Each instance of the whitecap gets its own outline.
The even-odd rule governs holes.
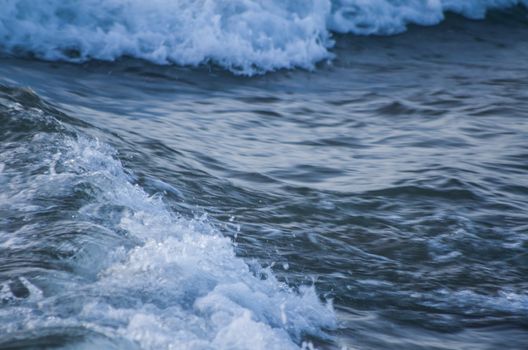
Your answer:
[[[127,56],[147,60],[156,64],[200,65],[206,63],[217,64],[237,74],[252,75],[280,69],[299,67],[312,70],[316,63],[334,57],[330,51],[333,45],[332,32],[366,35],[389,35],[404,32],[408,24],[433,25],[443,21],[446,12],[454,12],[472,19],[483,19],[489,10],[507,8],[518,5],[528,6],[528,0],[332,0],[241,0],[223,1],[217,0],[179,1],[151,0],[93,0],[75,1],[49,0],[44,1],[22,0],[4,0],[0,14],[0,50],[11,54],[30,53],[42,59],[81,62],[93,59],[111,61]]]

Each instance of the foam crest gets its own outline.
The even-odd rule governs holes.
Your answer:
[[[241,74],[246,74],[296,66],[310,68],[316,62],[329,56],[326,49],[330,44],[325,27],[325,18],[329,5],[324,1],[297,1],[293,2],[236,0],[227,2],[219,1],[114,1],[91,0],[79,2],[66,2],[58,0],[39,2],[29,0],[7,1],[0,16],[0,39],[4,49],[13,52],[18,50],[30,52],[44,59],[80,62],[90,59],[111,60],[124,56],[130,56],[147,60],[159,64],[175,63],[182,65],[195,65],[211,61]]]
[[[403,32],[408,24],[433,25],[443,20],[446,10],[475,19],[482,19],[490,9],[500,9],[520,5],[528,6],[528,0],[319,0],[243,0],[223,1],[215,0],[183,1],[152,0],[147,2],[138,0],[96,0],[74,1],[48,0],[44,1],[20,0],[3,0],[0,15],[0,50],[14,54],[31,54],[43,59],[82,62],[92,59],[111,61],[126,56],[143,59],[158,64],[198,65],[211,62],[239,74],[251,75],[279,69],[298,67],[312,69],[317,62],[333,57],[329,50],[333,45],[330,32],[387,35]]]
[[[111,309],[112,321],[124,324],[116,330],[121,336],[139,343],[146,348],[162,347],[199,348],[205,347],[220,348],[248,348],[275,349],[294,348],[304,334],[324,335],[320,329],[334,327],[334,316],[331,306],[320,302],[313,288],[305,288],[298,294],[277,280],[270,271],[264,271],[256,265],[253,269],[242,259],[235,255],[231,241],[217,232],[205,217],[190,220],[170,213],[159,198],[149,196],[138,186],[123,180],[125,175],[118,166],[113,175],[115,182],[102,200],[127,207],[116,227],[143,242],[125,254],[118,250],[114,254],[114,263],[100,273],[100,277],[94,287],[108,300],[125,295],[132,300],[133,307],[123,307],[118,304],[98,301],[84,309],[84,316],[90,319],[98,320],[106,318],[104,310]],[[70,146],[88,164],[104,164],[96,147],[89,147],[79,151]],[[240,337],[241,332],[248,332],[254,336]],[[101,170],[105,171],[110,166],[106,165]],[[88,205],[97,205],[100,201]]]
[[[351,33],[363,35],[389,35],[404,32],[408,24],[433,25],[440,23],[444,18],[446,12],[453,12],[472,19],[483,19],[489,10],[500,9],[506,9],[518,5],[528,6],[528,0],[469,0],[465,1],[453,0],[407,0],[403,1],[387,0],[335,0],[333,4],[333,11],[329,14],[328,26],[330,30],[345,33]]]
[[[278,281],[270,270],[236,256],[230,239],[222,235],[206,217],[186,218],[171,211],[160,196],[149,194],[133,181],[133,176],[126,171],[113,148],[102,142],[74,131],[60,132],[62,123],[47,113],[18,104],[3,107],[0,112],[13,114],[6,121],[22,123],[29,131],[44,122],[55,125],[52,132],[39,131],[9,144],[0,157],[7,188],[6,208],[13,211],[31,207],[29,214],[57,210],[54,221],[24,225],[9,233],[17,240],[0,241],[4,247],[22,254],[33,249],[55,251],[65,244],[72,253],[61,259],[61,264],[69,264],[67,271],[52,271],[48,277],[39,265],[38,273],[18,276],[0,286],[0,302],[7,304],[0,311],[0,331],[10,336],[33,330],[80,328],[108,338],[123,340],[123,345],[134,343],[145,349],[159,348],[196,349],[297,349],[306,335],[326,337],[324,329],[335,328],[335,316],[331,303],[321,303],[313,287],[301,287],[298,292]],[[51,240],[55,234],[53,227],[63,231],[58,241]],[[68,203],[67,210],[56,203]],[[67,229],[72,226],[77,227],[72,233]],[[57,262],[49,260],[50,267]]]

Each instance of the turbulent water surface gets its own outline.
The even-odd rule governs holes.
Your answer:
[[[0,0],[0,340],[0,348],[272,349],[311,348],[333,349],[525,349],[528,342],[528,14],[525,1],[411,1],[148,1],[21,1]]]

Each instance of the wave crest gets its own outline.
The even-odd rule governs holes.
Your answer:
[[[51,108],[41,108],[47,104],[31,91],[0,86],[0,149],[0,211],[13,222],[0,228],[0,251],[6,258],[0,286],[0,347],[12,345],[20,335],[44,337],[50,329],[70,334],[72,329],[90,336],[98,335],[124,340],[118,348],[130,348],[129,343],[138,344],[141,348],[230,349],[296,349],[307,335],[327,338],[325,331],[336,327],[335,314],[331,303],[322,303],[313,287],[302,286],[296,291],[277,279],[269,268],[264,268],[254,261],[246,261],[235,254],[232,241],[220,233],[214,224],[205,217],[187,218],[173,211],[160,195],[147,193],[121,163],[116,149],[77,130],[62,113]]]
[[[300,67],[310,69],[319,61],[333,57],[329,50],[333,44],[331,32],[386,35],[404,31],[407,24],[433,25],[443,20],[445,11],[455,12],[473,19],[483,18],[488,10],[521,5],[528,7],[528,0],[328,0],[234,0],[229,2],[213,0],[187,1],[91,0],[66,2],[59,0],[36,1],[28,0],[3,0],[0,16],[0,49],[11,54],[32,54],[42,59],[82,62],[92,59],[114,60],[127,55],[160,64],[197,65],[210,62],[220,65],[236,73],[248,75],[286,68]]]

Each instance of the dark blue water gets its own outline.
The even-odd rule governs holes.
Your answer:
[[[453,16],[437,27],[413,27],[405,34],[389,37],[335,36],[334,60],[320,63],[314,71],[286,70],[253,77],[239,77],[213,64],[199,67],[159,66],[128,58],[112,62],[91,61],[81,64],[49,62],[11,56],[0,59],[0,348],[273,348],[430,349],[525,349],[528,343],[528,28],[524,10],[518,9],[514,16],[492,13],[486,21],[471,21]]]

